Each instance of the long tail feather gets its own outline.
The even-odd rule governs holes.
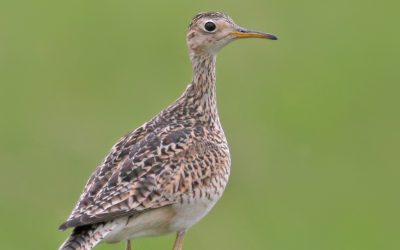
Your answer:
[[[70,237],[60,246],[59,250],[90,250],[102,240],[113,228],[112,224],[108,223],[99,223],[101,224],[96,224],[84,226],[76,227]]]

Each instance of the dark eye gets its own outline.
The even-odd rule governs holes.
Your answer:
[[[216,28],[216,27],[215,23],[214,23],[210,21],[206,22],[204,26],[205,30],[209,31],[210,32],[214,31]]]

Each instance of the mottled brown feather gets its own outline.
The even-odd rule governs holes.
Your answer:
[[[196,175],[193,169],[197,167],[206,166],[216,155],[209,155],[212,149],[218,151],[220,145],[209,143],[205,144],[201,135],[205,135],[202,127],[185,128],[167,125],[164,127],[158,126],[155,132],[150,132],[145,136],[127,136],[116,144],[102,166],[97,169],[90,179],[80,200],[68,220],[60,226],[60,229],[85,225],[106,221],[119,217],[135,214],[145,210],[158,208],[176,203],[179,198],[175,193],[179,187],[192,192],[193,185],[189,185],[183,176],[177,175],[178,171],[187,172],[184,168],[194,168],[189,170],[192,174],[191,179],[197,178],[197,188],[202,182],[201,170]],[[136,145],[131,142],[132,138],[137,139]],[[148,124],[138,131],[145,131]]]

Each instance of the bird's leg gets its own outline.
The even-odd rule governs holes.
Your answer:
[[[183,242],[185,234],[186,231],[181,231],[177,232],[177,234],[173,249],[174,250],[182,250],[183,248]]]
[[[126,249],[124,250],[131,250],[131,244],[130,240],[127,240],[126,245]]]

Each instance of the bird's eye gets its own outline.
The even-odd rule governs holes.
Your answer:
[[[205,30],[211,32],[215,30],[216,28],[216,26],[214,22],[210,21],[206,22],[204,26]]]

